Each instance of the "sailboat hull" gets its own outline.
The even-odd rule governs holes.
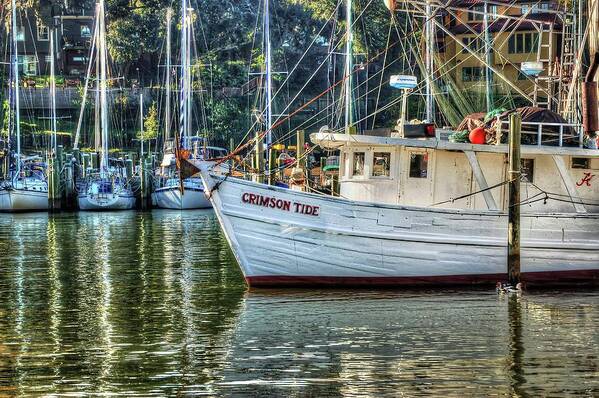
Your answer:
[[[132,195],[127,195],[114,194],[110,195],[80,195],[78,198],[79,209],[87,211],[99,211],[122,210],[129,210],[135,208],[136,198]]]
[[[255,286],[320,285],[331,286],[342,285],[365,286],[490,284],[506,279],[507,236],[507,218],[505,214],[494,212],[481,212],[381,205],[316,195],[267,186],[233,178],[224,179],[210,174],[205,166],[201,172],[208,190],[216,186],[210,197],[219,221],[249,285]],[[599,284],[599,214],[588,215],[562,214],[542,215],[523,215],[522,271],[524,280],[530,284],[539,283],[547,285],[571,283]]]
[[[14,188],[0,188],[0,211],[3,212],[39,211],[44,211],[48,210],[48,195],[47,191],[41,190],[22,189]]]
[[[184,192],[182,195],[178,187],[164,187],[156,190],[153,194],[153,202],[158,208],[169,209],[176,209],[180,210],[195,209],[210,208],[211,204],[204,194],[203,189],[199,188],[185,188]]]

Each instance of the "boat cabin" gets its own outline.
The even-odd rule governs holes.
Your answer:
[[[436,136],[431,138],[404,138],[387,135],[356,135],[321,132],[311,135],[311,140],[324,148],[340,150],[339,180],[341,197],[355,200],[380,203],[442,208],[501,211],[507,211],[508,184],[501,184],[508,181],[508,148],[506,144],[484,145],[451,142],[446,138],[448,131],[437,130]],[[560,137],[560,146],[537,145],[521,145],[522,169],[521,201],[527,204],[521,207],[521,212],[544,213],[599,213],[599,150],[582,148],[582,144],[571,147],[564,146]],[[551,200],[544,200],[545,192],[550,193]],[[480,192],[495,185],[495,188]]]

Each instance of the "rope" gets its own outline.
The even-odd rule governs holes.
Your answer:
[[[448,203],[454,203],[455,201],[463,199],[481,193],[494,189],[514,181],[513,179],[511,180],[507,180],[486,188],[472,193],[467,194],[444,201],[435,203],[429,206],[430,207]]]

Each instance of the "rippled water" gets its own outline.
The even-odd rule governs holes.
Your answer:
[[[194,396],[427,396],[599,396],[599,291],[529,292],[520,298],[504,299],[489,291],[371,291],[247,290],[212,211],[179,212],[155,211],[151,213],[93,213],[0,215],[0,397],[16,395],[51,395]]]

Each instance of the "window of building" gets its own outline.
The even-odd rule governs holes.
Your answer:
[[[482,67],[463,67],[462,70],[462,82],[480,81],[484,79],[484,68]]]
[[[48,41],[49,39],[49,28],[46,26],[40,23],[38,23],[37,30],[37,40],[40,41]]]
[[[352,175],[355,176],[362,176],[364,175],[364,171],[365,153],[363,152],[354,152],[353,157],[353,170]]]
[[[574,169],[590,169],[590,159],[588,158],[579,158],[573,157],[571,160],[571,168]]]
[[[537,49],[538,43],[538,34],[530,32],[526,33],[516,33],[509,37],[508,44],[508,53],[513,54],[530,53]]]
[[[387,152],[374,152],[373,161],[373,167],[372,171],[373,177],[390,177],[391,154]]]
[[[428,154],[410,153],[410,159],[409,178],[427,178],[428,172]]]
[[[482,38],[472,37],[465,37],[461,39],[464,46],[463,48],[462,46],[462,53],[468,53],[467,47],[468,48],[474,52],[483,52],[485,47],[484,45],[484,41]]]
[[[46,55],[45,57],[45,61],[46,63],[50,63],[52,60],[52,56],[50,55]]]
[[[493,20],[498,18],[499,13],[498,6],[496,5],[489,5],[488,9],[489,11],[489,20]]]
[[[549,10],[550,6],[548,2],[536,2],[534,3],[522,3],[521,6],[521,11],[522,15],[526,14],[530,14],[541,13]]]
[[[468,14],[468,21],[481,21],[483,20],[484,10],[484,5],[476,5],[470,8],[471,11]]]
[[[17,29],[17,41],[25,41],[25,30],[24,26],[18,26]]]
[[[37,75],[37,58],[33,55],[19,55],[18,58],[19,70],[23,75],[28,76]]]
[[[521,159],[521,173],[523,181],[531,183],[534,182],[534,159]]]
[[[86,38],[91,37],[91,31],[89,26],[85,25],[81,25],[80,30],[81,37],[82,37]]]

